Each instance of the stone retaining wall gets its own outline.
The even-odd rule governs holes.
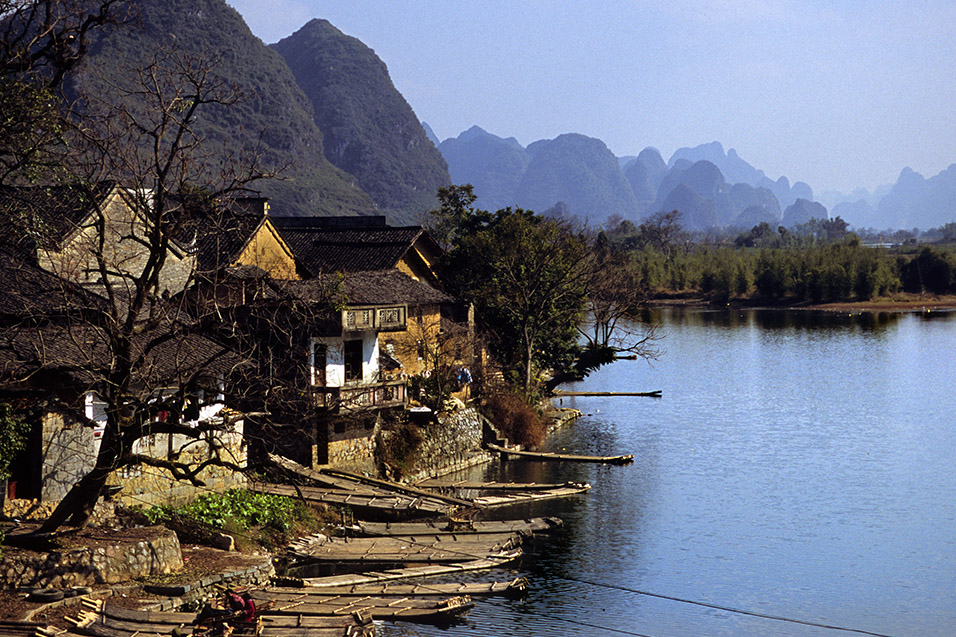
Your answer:
[[[437,422],[421,427],[425,440],[417,453],[416,470],[405,478],[409,481],[415,481],[490,461],[493,456],[481,450],[482,438],[482,422],[479,413],[473,407],[438,415]]]
[[[185,480],[178,480],[167,470],[145,465],[134,465],[121,468],[110,477],[109,483],[123,488],[114,498],[128,506],[179,505],[190,501],[201,495],[211,492],[220,493],[233,488],[243,488],[248,484],[245,476],[228,468],[212,465],[205,467],[197,476],[206,486],[198,487]],[[158,458],[167,458],[173,455],[180,461],[199,464],[216,454],[223,459],[241,466],[246,466],[246,449],[243,439],[243,426],[241,422],[234,425],[234,430],[222,433],[213,443],[205,441],[200,442],[179,434],[157,434],[136,441],[136,452]]]
[[[0,586],[7,588],[33,587],[66,588],[73,586],[90,586],[117,582],[179,571],[183,566],[180,544],[175,533],[163,528],[151,539],[93,548],[89,547],[46,552],[20,551],[8,553],[0,559]]]

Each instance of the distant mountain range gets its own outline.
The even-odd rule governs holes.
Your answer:
[[[760,222],[791,225],[812,216],[841,216],[855,227],[928,229],[956,220],[956,165],[929,179],[904,168],[896,184],[870,192],[822,193],[820,205],[808,184],[783,177],[773,180],[717,141],[677,150],[666,163],[658,150],[648,147],[635,156],[616,157],[601,140],[572,133],[522,146],[515,138],[497,137],[475,126],[441,143],[427,124],[423,124],[391,82],[384,62],[361,41],[346,35],[324,20],[312,20],[288,37],[268,47],[252,34],[238,13],[221,0],[131,0],[138,18],[99,37],[83,67],[69,78],[70,88],[96,91],[113,98],[117,86],[132,86],[136,67],[173,43],[181,54],[221,60],[217,72],[251,97],[230,109],[211,109],[204,115],[197,132],[224,148],[223,155],[262,144],[267,165],[285,168],[281,180],[260,183],[262,193],[271,198],[275,215],[348,215],[387,214],[392,223],[418,223],[436,203],[436,189],[447,184],[473,183],[479,206],[491,210],[514,206],[602,223],[614,214],[634,222],[657,211],[679,209],[690,229],[749,228]]]
[[[537,141],[524,148],[512,137],[504,139],[475,126],[439,144],[454,183],[471,183],[478,198],[476,205],[492,210],[510,205],[539,210],[557,209],[568,215],[600,224],[614,215],[634,221],[659,211],[681,210],[684,226],[698,231],[713,228],[748,229],[761,222],[790,227],[813,218],[841,217],[854,227],[930,229],[956,219],[956,165],[928,180],[905,168],[896,185],[880,188],[872,194],[860,188],[850,195],[833,192],[824,193],[833,210],[816,201],[811,187],[801,180],[791,184],[786,176],[773,180],[717,141],[678,149],[666,163],[657,149],[648,146],[637,156],[615,157],[600,140],[570,133],[551,140]]]

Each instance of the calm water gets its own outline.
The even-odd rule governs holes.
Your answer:
[[[773,616],[888,635],[955,635],[956,623],[956,314],[830,315],[805,312],[752,311],[716,312],[667,310],[662,313],[665,355],[651,366],[641,361],[620,361],[569,389],[632,391],[662,389],[664,398],[565,398],[563,403],[587,414],[550,440],[551,447],[592,454],[635,453],[636,464],[624,467],[509,462],[484,468],[484,478],[549,481],[587,480],[594,488],[582,497],[510,511],[518,515],[560,515],[567,527],[552,538],[535,540],[534,554],[510,571],[484,572],[472,579],[503,579],[517,574],[529,576],[532,588],[524,600],[482,600],[460,625],[444,629],[405,624],[384,625],[384,635],[835,635],[860,634],[762,618],[663,598],[677,598]]]

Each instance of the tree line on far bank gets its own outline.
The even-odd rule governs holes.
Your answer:
[[[755,300],[780,304],[844,301],[864,301],[901,292],[941,295],[956,293],[956,253],[949,244],[920,245],[913,241],[891,247],[865,245],[858,235],[847,230],[847,224],[842,219],[822,220],[815,219],[789,230],[782,227],[775,230],[764,222],[735,237],[695,237],[681,230],[678,211],[653,215],[637,226],[627,221],[614,220],[605,231],[612,245],[629,255],[629,262],[638,274],[638,279],[652,297],[680,294],[704,296],[716,302],[726,302],[732,299]],[[956,224],[948,224],[935,232],[943,238],[956,232]]]
[[[649,299],[696,295],[721,304],[736,300],[782,305],[839,301],[864,301],[901,292],[941,294],[956,293],[956,252],[941,245],[918,245],[912,240],[894,248],[865,245],[841,218],[810,221],[790,229],[762,223],[736,236],[694,235],[683,230],[678,211],[658,213],[635,224],[617,217],[602,229],[590,230],[562,220],[511,207],[493,213],[474,208],[475,196],[470,185],[444,187],[437,193],[442,207],[431,212],[431,233],[448,250],[437,266],[447,292],[474,305],[479,331],[505,379],[522,394],[531,398],[563,381],[580,378],[623,355],[656,358],[658,333],[640,318]],[[933,231],[941,237],[956,236],[956,223]]]

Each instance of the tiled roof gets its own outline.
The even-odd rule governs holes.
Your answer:
[[[8,386],[13,383],[27,382],[36,374],[59,378],[70,385],[66,390],[84,391],[95,383],[104,381],[109,373],[111,360],[110,351],[103,331],[81,321],[73,323],[7,329],[0,331],[0,384]],[[219,343],[199,334],[184,334],[164,341],[158,332],[154,331],[136,335],[133,342],[133,357],[144,356],[134,371],[133,384],[141,388],[175,387],[197,376],[212,376],[226,373],[242,361],[238,355]]]
[[[39,318],[44,315],[55,315],[83,310],[104,309],[105,299],[86,290],[75,284],[64,280],[34,264],[31,260],[18,253],[11,252],[0,247],[0,315],[10,318]]]
[[[329,226],[314,218],[271,217],[273,223],[294,254],[307,269],[315,275],[334,272],[357,272],[383,270],[395,267],[424,231],[420,226],[393,227],[364,224],[353,226]]]
[[[344,284],[349,303],[354,305],[365,304],[406,304],[410,306],[449,303],[453,301],[451,296],[425,283],[418,281],[395,269],[375,271],[347,273]]]
[[[115,186],[115,182],[103,181],[88,188],[77,186],[49,186],[7,187],[0,189],[0,215],[4,239],[10,240],[28,235],[38,239],[46,247],[55,248],[78,227],[81,222],[103,202]]]
[[[452,297],[395,269],[346,273],[343,283],[348,305],[354,306],[367,305],[395,305],[402,304],[414,307],[424,305],[448,303],[452,302]],[[332,274],[308,280],[287,282],[288,290],[297,297],[308,302],[325,302],[328,298],[329,286]]]

